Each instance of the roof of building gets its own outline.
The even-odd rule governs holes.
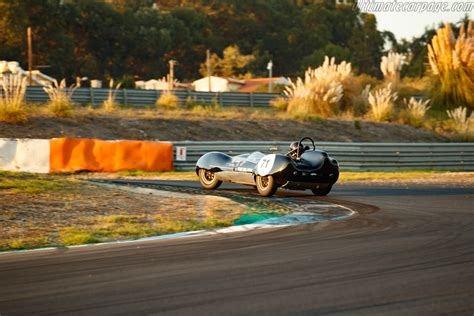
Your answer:
[[[259,78],[247,79],[246,78],[245,83],[239,90],[239,92],[253,92],[259,88],[260,86],[269,84],[271,80],[272,84],[289,84],[289,82],[286,78],[282,77],[274,77],[272,78]]]

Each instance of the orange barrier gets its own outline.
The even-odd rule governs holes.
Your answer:
[[[173,166],[173,145],[170,143],[166,143],[147,141],[108,141],[93,139],[65,138],[50,139],[50,172],[68,172],[85,170],[89,171],[106,172],[114,172],[122,170],[166,171],[172,170]]]

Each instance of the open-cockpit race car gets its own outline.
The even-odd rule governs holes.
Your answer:
[[[327,195],[331,190],[334,183],[338,180],[339,174],[338,162],[323,151],[317,150],[313,139],[305,137],[298,142],[291,143],[289,152],[285,154],[264,154],[260,152],[253,152],[232,157],[220,152],[209,152],[202,156],[196,164],[196,172],[204,189],[216,189],[224,182],[236,183],[255,187],[261,196],[272,196],[279,187],[292,190],[303,190],[310,189],[315,195],[322,196]],[[305,140],[311,142],[312,148],[304,145]]]

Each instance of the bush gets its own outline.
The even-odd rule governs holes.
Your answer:
[[[413,97],[408,100],[404,98],[404,102],[407,106],[405,121],[410,125],[416,127],[420,127],[422,124],[426,113],[430,108],[429,104],[430,100],[423,101],[423,99],[417,100]]]
[[[135,83],[135,79],[132,77],[134,76],[126,75],[122,77],[119,84],[122,88],[127,89],[135,89],[136,87]],[[119,89],[118,87],[117,89]]]
[[[398,97],[396,92],[392,92],[391,85],[392,84],[388,84],[388,86],[375,91],[374,93],[370,92],[369,93],[368,101],[370,106],[370,113],[371,118],[378,122],[389,121],[393,113],[394,102],[396,101]]]
[[[271,107],[281,111],[286,111],[288,106],[288,98],[284,97],[278,97],[270,101],[270,105]]]
[[[59,84],[55,79],[54,84],[43,88],[48,95],[50,99],[48,104],[48,108],[55,116],[60,117],[68,117],[72,115],[73,111],[73,104],[71,99],[75,89],[74,84],[70,88],[66,88],[66,81],[64,78]]]
[[[202,106],[203,107],[207,106],[207,104],[199,100],[194,96],[195,97],[189,96],[188,96],[185,102],[185,106],[187,109],[191,109]]]
[[[358,116],[362,116],[367,113],[368,109],[368,94],[367,90],[378,85],[379,85],[380,81],[374,77],[364,74],[356,76],[352,76],[349,80],[344,80],[344,95],[341,101],[340,109],[347,111],[352,111],[354,115]]]
[[[27,84],[27,78],[23,78],[19,75],[12,75],[8,76],[3,76],[1,81],[0,98],[0,121],[12,123],[20,123],[26,121],[25,101],[25,95]]]
[[[162,93],[159,99],[157,100],[156,105],[159,108],[163,107],[164,108],[177,108],[179,105],[179,98],[170,91],[167,91]]]
[[[447,111],[448,116],[454,124],[454,128],[456,132],[458,137],[463,140],[474,140],[474,112],[468,118],[467,113],[467,107],[457,107],[456,109]]]
[[[327,55],[323,65],[315,69],[309,68],[305,74],[305,79],[298,78],[295,84],[292,81],[290,86],[286,88],[285,94],[289,97],[289,101],[287,111],[294,115],[319,115],[325,117],[329,117],[339,112],[339,102],[343,96],[343,82],[351,76],[351,64],[344,62],[340,64],[335,64],[334,58],[329,59]]]

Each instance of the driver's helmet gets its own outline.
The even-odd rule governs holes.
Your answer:
[[[290,150],[292,151],[297,149],[299,144],[299,142],[292,142],[290,145]],[[301,154],[304,150],[303,146],[301,144],[299,147],[299,151]]]

